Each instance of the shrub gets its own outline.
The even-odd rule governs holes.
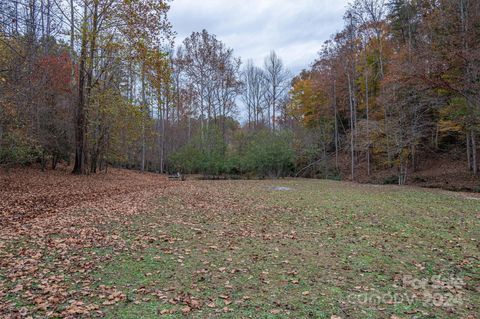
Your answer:
[[[398,184],[399,177],[396,175],[392,175],[392,176],[385,178],[383,182],[384,185],[391,185]]]
[[[169,157],[169,161],[175,170],[185,173],[201,173],[212,177],[222,175],[236,176],[238,178],[240,175],[252,177],[279,177],[288,175],[292,172],[294,165],[294,152],[291,146],[292,136],[289,132],[284,132],[274,133],[265,131],[263,132],[253,133],[243,137],[242,147],[234,147],[228,150],[219,131],[215,128],[211,128],[174,153]]]
[[[240,154],[240,161],[241,171],[248,173],[253,173],[260,177],[275,177],[286,176],[292,172],[294,165],[294,152],[291,146],[292,137],[290,133],[285,131],[277,133],[263,131],[258,133],[252,134],[246,146],[244,154]]]
[[[25,139],[19,136],[9,134],[5,134],[3,137],[2,145],[0,145],[0,164],[3,165],[17,164],[22,165],[27,165],[31,164],[35,162],[40,158],[41,152],[39,148],[31,141]]]
[[[214,176],[226,173],[228,169],[225,152],[226,148],[221,135],[217,128],[213,127],[205,130],[199,136],[195,138],[189,143],[174,153],[169,157],[169,161],[175,170],[184,173],[201,173],[205,175],[212,175]]]

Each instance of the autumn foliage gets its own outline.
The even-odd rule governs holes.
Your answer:
[[[333,133],[324,140],[330,153],[334,152],[337,166],[339,155],[348,154],[350,161],[350,178],[355,180],[358,175],[370,174],[376,170],[397,169],[398,183],[404,184],[411,173],[415,173],[425,160],[438,157],[443,153],[450,153],[465,159],[465,166],[476,176],[478,168],[477,147],[479,104],[479,25],[479,3],[475,1],[389,1],[357,0],[352,1],[345,15],[345,28],[326,42],[318,58],[311,69],[303,72],[294,79],[291,91],[290,113],[305,127],[318,127],[330,123]]]

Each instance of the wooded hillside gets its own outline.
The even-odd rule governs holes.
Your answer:
[[[472,174],[476,175],[478,170],[477,139],[479,125],[480,87],[480,3],[476,1],[402,1],[358,0],[353,2],[345,14],[345,28],[325,43],[319,58],[312,67],[295,78],[291,93],[293,114],[305,125],[326,133],[321,141],[328,150],[329,145],[335,144],[335,158],[338,164],[339,152],[348,152],[350,159],[350,175],[353,180],[359,173],[358,165],[361,161],[368,176],[375,169],[394,167],[398,169],[398,180],[401,185],[425,160],[442,159],[442,153],[448,153],[452,161],[465,159]]]

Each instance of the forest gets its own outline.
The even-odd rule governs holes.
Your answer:
[[[416,179],[415,172],[444,160],[474,179],[478,172],[478,142],[480,127],[480,2],[470,0],[353,0],[345,10],[343,28],[318,48],[318,58],[299,74],[291,74],[281,57],[272,49],[261,66],[244,60],[212,33],[202,29],[179,42],[168,16],[171,1],[157,0],[69,0],[2,0],[0,7],[0,166],[39,165],[43,169],[54,169],[60,163],[71,166],[74,174],[90,174],[116,167],[163,173],[191,173],[214,177],[264,177],[301,176],[365,181],[379,172],[385,176],[378,182],[403,184]]]

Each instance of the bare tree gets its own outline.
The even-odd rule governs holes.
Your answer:
[[[269,125],[274,131],[276,128],[276,112],[280,101],[287,92],[290,78],[289,73],[286,69],[282,61],[273,50],[265,59],[264,64],[267,85],[266,98],[268,107],[267,112]]]
[[[240,59],[234,57],[232,49],[228,48],[214,36],[204,30],[201,32],[195,32],[183,42],[184,50],[184,54],[183,58],[186,77],[191,86],[195,91],[196,102],[200,111],[200,122],[208,128],[210,121],[216,122],[220,116],[222,118],[223,128],[225,124],[225,119],[232,111],[235,105],[235,97],[238,95],[240,86],[239,77]]]
[[[248,61],[246,66],[242,73],[243,88],[241,97],[243,102],[247,109],[248,119],[248,127],[253,129],[257,128],[260,119],[260,115],[263,111],[265,103],[267,87],[266,77],[264,71],[260,68],[254,65],[252,60]]]

